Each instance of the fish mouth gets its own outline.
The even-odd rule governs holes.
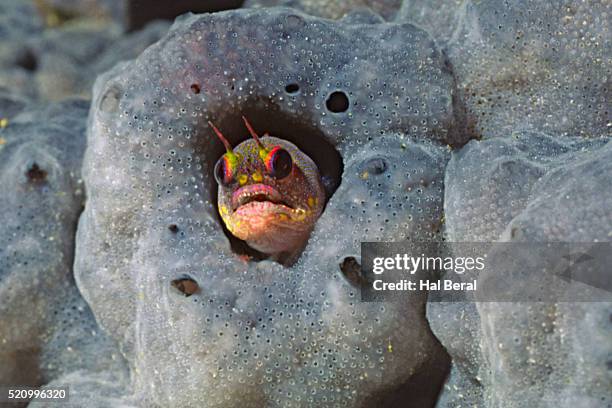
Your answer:
[[[255,206],[267,209],[271,209],[275,207],[286,207],[287,210],[293,210],[293,206],[284,200],[281,194],[274,187],[264,184],[252,184],[240,188],[232,194],[232,209],[235,211],[244,206]]]

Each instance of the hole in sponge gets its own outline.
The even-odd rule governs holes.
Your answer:
[[[262,135],[266,133],[272,136],[290,141],[313,160],[317,166],[326,192],[326,201],[330,198],[340,184],[343,167],[342,158],[336,149],[319,129],[312,125],[309,117],[294,117],[280,111],[278,106],[259,100],[251,100],[239,109],[235,111],[216,114],[212,112],[210,118],[234,147],[241,142],[251,138],[241,118],[242,115],[246,116],[257,133]],[[266,259],[266,255],[250,247],[243,241],[233,236],[226,228],[224,223],[219,214],[217,204],[217,184],[214,179],[214,166],[217,160],[226,151],[221,143],[208,144],[212,136],[197,138],[207,142],[197,146],[200,155],[209,157],[208,168],[204,169],[209,178],[211,195],[211,200],[215,206],[218,220],[230,242],[233,252],[240,256],[244,256],[254,261]],[[203,126],[201,132],[210,132],[209,127]]]
[[[114,113],[118,111],[122,93],[121,89],[117,85],[113,85],[108,88],[100,99],[99,105],[100,111],[107,113]]]
[[[387,170],[387,164],[385,159],[381,157],[375,157],[370,159],[364,163],[364,170],[371,174],[377,175],[382,174]]]
[[[328,110],[335,113],[339,113],[347,111],[349,106],[349,100],[347,96],[344,92],[338,91],[334,91],[336,92],[331,93],[328,98],[326,102],[326,106]]]
[[[27,71],[32,72],[36,70],[38,66],[38,62],[36,57],[32,51],[33,50],[25,49],[17,55],[16,65],[22,68]]]
[[[350,257],[345,257],[339,265],[341,271],[344,276],[349,283],[353,286],[360,288],[367,284],[367,280],[363,275],[361,271],[361,266],[354,256],[348,256]]]
[[[41,184],[45,182],[47,177],[47,172],[39,167],[37,163],[33,163],[28,169],[26,172],[26,175],[29,181],[35,184]]]
[[[300,88],[298,84],[294,83],[289,83],[291,84],[286,85],[285,90],[287,93],[292,94],[296,93],[298,92]]]
[[[178,279],[173,280],[171,283],[172,286],[181,292],[187,297],[188,297],[199,291],[199,286],[195,280],[188,276],[185,276]]]
[[[201,92],[201,88],[199,84],[195,83],[193,83],[190,87],[191,91],[195,94],[199,94]]]

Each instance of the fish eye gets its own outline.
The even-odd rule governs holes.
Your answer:
[[[224,155],[219,159],[215,165],[214,170],[214,175],[216,182],[220,185],[225,187],[229,187],[232,183],[233,177],[231,166],[227,157]]]
[[[288,151],[276,145],[269,153],[266,159],[266,168],[268,173],[273,177],[277,179],[282,179],[286,177],[291,173],[293,166],[293,162],[291,156]]]

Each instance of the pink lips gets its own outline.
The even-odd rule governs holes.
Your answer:
[[[278,204],[282,204],[283,203],[281,194],[271,186],[263,184],[252,184],[240,188],[233,193],[232,198],[232,206],[234,210],[247,203],[254,201],[267,201]]]

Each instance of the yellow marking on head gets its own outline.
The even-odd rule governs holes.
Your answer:
[[[0,120],[0,128],[4,128],[8,126],[8,120],[7,118],[3,118],[1,119]]]
[[[268,154],[269,153],[267,149],[260,148],[258,154],[261,160],[264,162]]]
[[[253,180],[254,181],[258,183],[262,181],[263,180],[263,176],[262,175],[259,171],[254,172],[251,176]]]
[[[302,208],[298,208],[295,212],[296,214],[294,218],[299,221],[303,221],[305,219],[307,212],[306,210]]]
[[[318,200],[314,197],[310,196],[307,201],[308,205],[310,208],[314,208],[316,205]]]
[[[239,174],[237,179],[239,183],[241,186],[245,184],[248,180],[248,176],[245,174]]]
[[[241,157],[237,154],[232,151],[229,151],[224,154],[227,158],[231,168],[234,169],[237,167],[239,160],[240,162]]]
[[[365,172],[361,173],[360,178],[365,180],[368,179],[369,175],[368,171],[363,171]]]
[[[278,213],[278,218],[283,221],[284,221],[288,220],[289,216],[288,218],[287,214],[281,213],[279,215]]]
[[[221,206],[219,209],[221,215],[223,216],[228,214],[229,212],[227,207],[225,206]]]
[[[232,218],[228,217],[225,219],[227,229],[233,234],[235,234],[236,230],[240,227],[240,221],[233,221]]]

